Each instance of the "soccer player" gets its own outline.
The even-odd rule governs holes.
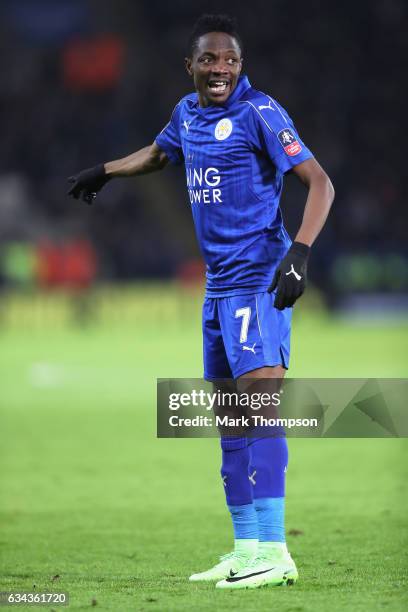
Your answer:
[[[301,139],[290,117],[274,98],[252,87],[247,77],[242,75],[242,42],[233,19],[222,15],[203,15],[196,23],[190,38],[185,66],[194,83],[195,92],[184,96],[174,109],[169,122],[152,144],[124,158],[85,170],[70,179],[72,185],[69,194],[90,203],[107,181],[115,177],[137,176],[163,169],[168,162],[185,165],[188,193],[198,239],[207,267],[206,294],[203,311],[204,377],[209,380],[282,379],[289,364],[289,345],[292,307],[305,289],[307,264],[311,246],[322,229],[334,197],[334,191],[329,178]],[[227,437],[221,438],[222,456],[221,473],[235,536],[234,549],[209,570],[190,576],[191,581],[215,581],[217,588],[234,589],[293,583],[298,579],[298,572],[285,544],[284,515],[285,480],[288,456],[286,437]],[[284,228],[279,203],[285,173],[294,173],[308,190],[302,223],[292,244]]]

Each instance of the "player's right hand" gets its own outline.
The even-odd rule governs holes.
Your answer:
[[[76,175],[69,177],[68,181],[72,184],[68,194],[76,199],[80,198],[88,204],[92,204],[97,194],[110,179],[110,178],[105,172],[104,164],[98,164],[100,165],[81,171]]]

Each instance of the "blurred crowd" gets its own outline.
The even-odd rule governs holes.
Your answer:
[[[329,224],[313,250],[315,282],[328,289],[340,278],[338,261],[348,257],[395,258],[403,262],[407,254],[406,184],[404,177],[405,146],[403,117],[405,68],[403,58],[407,56],[407,8],[404,0],[380,0],[334,3],[275,0],[271,2],[231,3],[175,0],[171,2],[111,0],[2,0],[0,11],[0,130],[0,250],[11,244],[58,245],[87,240],[97,260],[101,279],[167,277],[177,274],[187,262],[198,257],[182,170],[167,167],[160,175],[111,182],[93,207],[66,198],[66,178],[80,169],[123,156],[151,142],[166,123],[177,100],[193,88],[183,66],[186,39],[196,18],[203,12],[228,12],[237,16],[244,43],[244,67],[253,85],[275,97],[291,114],[302,137],[332,178],[337,194]],[[300,221],[305,198],[304,188],[288,176],[282,204],[285,219],[292,237]]]

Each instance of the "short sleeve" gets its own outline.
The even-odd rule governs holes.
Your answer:
[[[183,162],[183,153],[181,145],[179,124],[180,120],[180,104],[177,104],[173,111],[170,120],[156,138],[155,141],[161,150],[165,152],[170,161],[174,164],[178,165]]]
[[[277,169],[282,173],[288,172],[295,166],[314,156],[302,141],[291,119],[284,109],[276,101],[268,97],[267,101],[263,104],[253,101],[248,102],[252,108],[249,113],[248,126],[248,138],[251,145],[257,150],[264,152],[271,160]]]

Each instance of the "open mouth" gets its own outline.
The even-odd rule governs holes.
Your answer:
[[[216,95],[220,95],[224,94],[229,86],[229,82],[225,80],[220,80],[212,79],[208,81],[208,87],[211,93]]]

